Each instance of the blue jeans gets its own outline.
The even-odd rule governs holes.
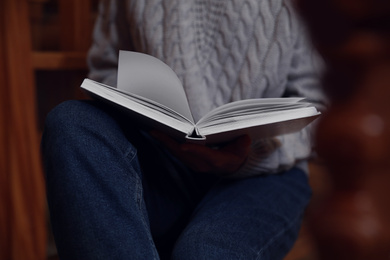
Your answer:
[[[42,140],[42,149],[46,174],[48,202],[52,227],[60,259],[181,259],[185,260],[240,259],[282,259],[292,246],[297,237],[304,210],[311,196],[311,192],[306,174],[297,168],[275,175],[267,175],[237,180],[220,179],[212,175],[193,173],[178,161],[143,131],[138,130],[131,120],[114,109],[92,101],[68,101],[56,107],[48,116]]]

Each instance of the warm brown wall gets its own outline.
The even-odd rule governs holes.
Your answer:
[[[323,115],[318,125],[317,138],[317,150],[326,167],[333,188],[329,194],[310,214],[311,231],[315,239],[321,260],[343,260],[347,259],[360,260],[384,260],[390,258],[390,210],[389,203],[390,191],[389,187],[390,179],[390,39],[390,0],[296,0],[310,31],[314,44],[324,59],[326,67],[323,87],[330,101],[330,107]]]
[[[12,259],[45,259],[46,251],[45,193],[43,175],[41,169],[39,151],[39,140],[36,122],[36,111],[34,81],[31,60],[30,39],[26,0],[0,0],[0,7],[0,123],[0,247],[0,258],[5,260]]]

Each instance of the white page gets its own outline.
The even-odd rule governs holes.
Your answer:
[[[309,118],[318,116],[320,114],[315,107],[304,107],[290,110],[278,111],[257,115],[252,115],[237,117],[226,118],[222,120],[215,124],[210,124],[200,127],[199,132],[203,135],[207,135],[214,134],[222,132],[231,131],[237,129],[243,129],[251,127],[260,126],[280,122],[280,124],[284,124],[286,121],[298,119],[303,118]]]
[[[173,70],[167,65],[160,60],[152,56],[146,54],[126,51],[120,51],[119,56],[117,88],[150,99],[174,110],[190,120],[190,121],[194,122],[189,106],[186,95],[181,82]]]
[[[149,107],[141,103],[139,103],[139,99],[136,99],[130,96],[127,96],[119,91],[109,86],[93,81],[94,80],[85,79],[82,84],[81,87],[89,92],[113,102],[123,107],[128,108],[132,111],[139,114],[143,115],[156,121],[162,124],[166,125],[183,133],[183,134],[187,134],[193,130],[193,125],[187,121],[181,118],[177,117],[172,114],[168,115],[157,110]]]
[[[224,117],[229,114],[232,116],[236,114],[245,114],[253,109],[259,113],[272,107],[286,107],[291,108],[296,107],[300,107],[303,105],[299,101],[305,100],[302,98],[263,98],[261,99],[249,99],[237,101],[225,104],[213,110],[208,113],[197,122],[197,125],[201,125],[207,123],[220,117]]]
[[[205,127],[209,125],[213,125],[217,124],[222,123],[230,118],[245,118],[253,115],[258,117],[265,116],[266,114],[278,112],[295,109],[309,107],[308,103],[296,103],[292,104],[274,105],[267,107],[250,107],[252,106],[246,107],[244,106],[238,110],[227,110],[220,114],[216,114],[202,121],[197,123],[197,126],[201,127]]]

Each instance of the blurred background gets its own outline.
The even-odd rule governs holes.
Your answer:
[[[80,98],[79,86],[82,81],[87,76],[86,53],[91,44],[91,36],[94,22],[97,14],[98,4],[98,0],[67,1],[61,0],[28,0],[29,22],[31,35],[32,57],[32,63],[35,79],[35,85],[37,89],[37,100],[39,120],[39,125],[41,129],[45,116],[50,109],[60,102],[67,99]]]
[[[330,109],[323,117],[317,135],[319,157],[310,161],[310,180],[313,190],[313,199],[308,209],[300,235],[294,247],[285,260],[350,259],[390,259],[390,214],[389,210],[390,138],[389,130],[390,94],[390,1],[386,0],[306,0],[296,0],[297,5],[309,27],[315,45],[324,59],[328,69],[323,81],[323,86],[330,100]],[[87,75],[86,55],[91,42],[91,34],[97,13],[99,0],[0,0],[0,88],[1,121],[0,136],[0,259],[52,259],[57,259],[55,246],[51,236],[45,197],[44,179],[39,151],[39,143],[45,117],[54,106],[65,100],[85,98],[79,87],[82,81]]]
[[[54,106],[65,100],[84,98],[79,88],[81,82],[87,75],[86,53],[91,43],[91,33],[97,13],[98,0],[0,0],[0,53],[1,125],[0,136],[1,140],[0,155],[1,164],[0,181],[0,254],[1,260],[56,259],[56,250],[52,239],[47,216],[44,181],[39,148],[39,144],[46,115]]]

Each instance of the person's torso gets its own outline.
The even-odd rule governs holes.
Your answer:
[[[133,1],[129,0],[127,7],[127,17],[135,50],[150,54],[164,61],[177,73],[183,84],[192,110],[196,120],[213,108],[232,101],[251,98],[264,97],[277,97],[283,95],[294,47],[294,32],[296,25],[292,16],[292,7],[287,5],[283,0],[159,0]]]

